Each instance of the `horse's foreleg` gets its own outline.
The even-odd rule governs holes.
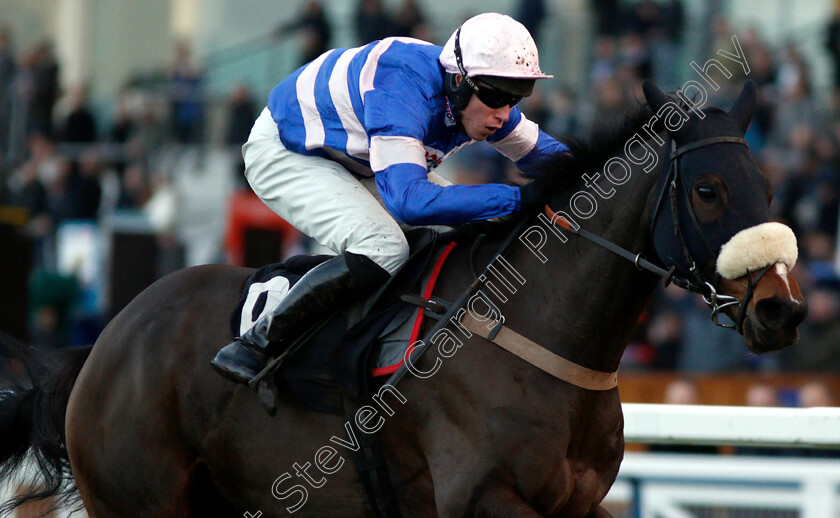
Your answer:
[[[509,487],[499,487],[484,493],[476,499],[472,512],[467,513],[467,515],[483,518],[541,518],[542,515],[538,513]]]
[[[590,513],[584,518],[613,518],[613,516],[601,506],[599,505],[594,511]]]

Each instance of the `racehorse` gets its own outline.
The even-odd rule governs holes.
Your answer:
[[[251,270],[211,264],[179,271],[152,284],[111,321],[92,348],[73,352],[53,365],[40,366],[32,351],[6,341],[5,348],[30,368],[33,386],[5,391],[0,408],[0,450],[7,474],[31,446],[48,481],[47,493],[59,494],[71,472],[90,517],[286,516],[373,516],[358,474],[345,459],[356,440],[342,417],[311,411],[289,395],[281,392],[276,417],[268,416],[250,389],[228,383],[212,371],[208,360],[229,340],[228,317]],[[711,240],[710,228],[733,233],[762,222],[739,220],[747,205],[757,207],[765,222],[771,189],[753,162],[742,139],[752,112],[754,88],[749,81],[730,111],[678,105],[648,82],[644,89],[649,108],[640,113],[660,120],[631,117],[598,141],[572,143],[572,154],[546,166],[546,174],[536,176],[551,196],[548,206],[558,210],[585,182],[568,185],[569,175],[593,174],[624,149],[630,138],[643,134],[663,172],[645,172],[648,164],[632,163],[621,184],[602,184],[599,210],[567,219],[529,213],[520,229],[543,228],[546,239],[513,239],[504,257],[524,281],[503,303],[504,325],[554,354],[598,374],[617,371],[625,346],[660,277],[638,268],[641,255],[653,258],[658,214],[666,218],[665,244],[696,258],[704,251],[690,244]],[[381,394],[391,412],[381,411],[364,422],[377,424],[400,514],[406,517],[609,517],[601,502],[615,479],[624,453],[623,422],[618,389],[592,390],[559,379],[475,334],[453,350],[431,349],[414,359],[414,368],[428,376],[405,376],[392,392]],[[718,249],[712,256],[692,266],[691,276],[708,280],[705,294],[714,305],[718,292],[736,303],[717,306],[735,321],[750,350],[758,354],[793,344],[807,308],[786,259],[774,257],[762,268],[730,279],[715,272]],[[506,236],[490,235],[479,247],[455,246],[438,281],[437,296],[454,301],[472,280],[472,263],[488,263]],[[642,254],[631,262],[567,231],[572,220],[616,246]],[[667,109],[688,119],[679,128],[665,116]],[[668,221],[687,210],[691,220]],[[675,170],[680,182],[665,182]]]

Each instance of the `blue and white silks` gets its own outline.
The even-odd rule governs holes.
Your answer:
[[[300,154],[327,158],[362,176],[375,175],[376,184],[386,207],[399,220],[410,225],[453,224],[504,216],[520,209],[519,189],[499,184],[442,187],[427,181],[427,173],[459,148],[474,141],[458,129],[446,98],[443,85],[444,71],[438,60],[442,47],[409,38],[388,38],[357,48],[332,50],[299,69],[274,88],[269,97],[268,107],[279,131],[280,140],[287,149]],[[488,139],[489,143],[527,172],[544,158],[568,151],[567,147],[540,130],[514,106],[507,122]]]

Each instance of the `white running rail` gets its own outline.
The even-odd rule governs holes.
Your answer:
[[[634,404],[626,403],[622,405],[625,418],[625,440],[630,443],[659,444],[672,444],[677,443],[705,445],[811,447],[840,448],[840,408],[779,408],[689,405]]]
[[[637,518],[696,518],[709,516],[752,517],[840,518],[840,458],[759,457],[755,456],[647,453],[627,452],[617,479],[604,504],[616,515]],[[840,408],[814,408],[810,409],[624,404],[625,438],[628,443],[716,445],[840,449]]]

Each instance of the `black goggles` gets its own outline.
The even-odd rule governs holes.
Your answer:
[[[507,106],[512,108],[518,104],[522,97],[510,94],[488,86],[476,84],[471,78],[467,78],[468,83],[470,83],[476,95],[482,103],[492,109],[496,109]]]

